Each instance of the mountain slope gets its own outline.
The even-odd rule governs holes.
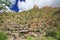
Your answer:
[[[36,7],[32,9],[31,10],[18,13],[10,12],[6,13],[6,12],[0,14],[0,31],[6,32],[8,36],[8,37],[10,40],[14,39],[15,40],[23,40],[23,38],[26,39],[30,39],[28,38],[31,37],[35,40],[41,40],[39,39],[44,40],[46,40],[41,38],[41,37],[46,35],[47,30],[55,30],[60,29],[60,6],[59,8],[45,7],[41,9],[40,9],[37,7]],[[11,38],[12,38],[13,39],[11,39]],[[48,40],[49,40],[49,39],[48,38]],[[28,36],[29,36],[29,37],[28,37]]]

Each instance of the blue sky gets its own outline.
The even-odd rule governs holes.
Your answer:
[[[8,0],[12,3],[11,4],[9,8],[14,11],[16,12],[27,11],[33,8],[34,6],[35,5],[36,5],[40,8],[47,6],[56,7],[60,7],[60,0]]]
[[[16,12],[18,12],[19,11],[18,4],[18,0],[15,0],[15,1],[10,9]],[[24,0],[19,0],[19,1],[24,2],[26,1]]]
[[[17,4],[18,6],[18,0],[16,0],[15,4],[11,6],[13,7],[9,8],[14,11],[18,12],[19,10]]]

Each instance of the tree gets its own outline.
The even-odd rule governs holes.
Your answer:
[[[1,10],[6,11],[7,10],[6,6],[8,6],[12,3],[8,0],[0,0],[0,12]]]

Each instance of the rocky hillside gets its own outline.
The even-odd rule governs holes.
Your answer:
[[[60,36],[56,36],[56,39],[55,36],[53,33],[56,33],[56,35],[58,30],[60,34],[60,6],[59,8],[45,7],[40,9],[36,7],[34,7],[34,8],[28,11],[26,11],[19,13],[7,12],[9,13],[3,12],[5,13],[0,13],[0,32],[5,32],[7,34],[8,38],[8,40],[59,40],[60,38]],[[59,35],[59,34],[58,33],[58,35]],[[1,37],[1,36],[0,35],[0,37]],[[52,38],[52,36],[53,36],[53,37]]]

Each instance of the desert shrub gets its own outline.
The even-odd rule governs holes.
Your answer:
[[[4,32],[0,32],[0,40],[7,40],[7,36]]]
[[[58,40],[51,37],[45,37],[45,36],[40,39],[42,40]]]
[[[56,34],[55,31],[52,30],[48,30],[45,36],[48,37],[55,37]]]
[[[56,33],[56,38],[59,40],[60,40],[60,30],[57,30]]]
[[[33,40],[35,39],[31,36],[29,36],[25,39],[28,40]]]
[[[55,31],[51,30],[46,33],[46,37],[51,37],[55,39],[60,40],[60,30],[58,30],[56,29]]]

